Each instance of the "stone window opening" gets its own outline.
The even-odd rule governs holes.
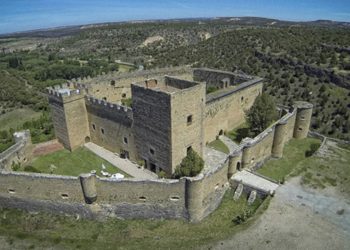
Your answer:
[[[126,93],[122,93],[122,98],[126,98]]]
[[[140,198],[139,196],[139,200],[145,202],[147,200],[145,196],[141,196]]]
[[[150,171],[154,172],[155,174],[157,172],[157,168],[155,164],[154,163],[150,163]]]
[[[187,116],[187,125],[191,125],[193,120],[193,116],[192,115],[188,115],[190,116]]]
[[[243,103],[244,99],[243,95],[241,98],[241,102]]]
[[[95,124],[92,124],[93,131],[94,130],[96,130],[96,128]]]
[[[115,86],[115,80],[111,80],[111,84],[110,82],[111,86]]]
[[[105,134],[105,131],[102,127],[101,129],[101,133],[104,134]]]
[[[16,193],[15,189],[8,189],[8,193],[13,194],[15,194]]]
[[[178,201],[180,198],[181,197],[175,196],[171,196],[170,199],[170,201]]]
[[[107,97],[105,97],[101,98],[105,101],[107,101]]]
[[[300,120],[301,118],[301,120],[305,120],[305,116],[301,116]]]
[[[61,196],[62,199],[68,199],[69,198],[68,194],[64,193],[62,193]]]
[[[150,148],[149,151],[153,156],[155,154],[155,150],[152,148]]]
[[[300,131],[304,130],[300,127],[297,129]]]
[[[128,144],[128,139],[129,138],[125,137],[123,139],[124,144]]]

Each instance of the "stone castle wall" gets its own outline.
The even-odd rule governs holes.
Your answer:
[[[135,139],[136,149],[140,158],[146,161],[146,167],[151,167],[151,163],[157,166],[152,166],[157,172],[162,170],[168,173],[171,173],[171,112],[171,95],[161,91],[155,91],[139,85],[132,85],[133,107],[133,131]]]
[[[224,164],[211,173],[194,178],[183,178],[179,180],[142,180],[130,179],[114,180],[88,175],[83,175],[79,178],[53,175],[0,171],[0,206],[23,209],[31,211],[49,211],[57,213],[79,214],[88,218],[104,217],[135,218],[156,218],[183,219],[191,221],[198,221],[205,217],[219,205],[222,197],[228,185],[227,174],[227,164]],[[93,194],[96,198],[87,203],[87,196]],[[88,178],[87,182],[83,181]]]
[[[266,160],[272,157],[279,158],[283,157],[283,151],[285,144],[293,138],[299,139],[306,138],[309,131],[309,127],[311,122],[312,108],[313,108],[312,104],[305,102],[296,102],[292,111],[286,113],[276,122],[253,139],[248,138],[241,142],[237,150],[233,152],[230,156],[228,175],[231,176],[239,169],[240,170],[244,168],[253,169],[261,167]],[[297,117],[301,117],[298,120]]]
[[[204,141],[207,143],[213,141],[220,133],[220,131],[225,132],[237,127],[242,124],[245,120],[245,111],[249,110],[253,104],[257,96],[262,92],[263,84],[261,81],[260,83],[249,85],[243,88],[234,89],[230,92],[214,93],[207,95],[207,101],[205,110],[204,131],[205,136]]]
[[[21,163],[27,162],[31,157],[32,151],[32,146],[30,132],[28,129],[27,131],[19,132],[20,133],[15,133],[15,144],[0,154],[0,169],[11,170],[12,164]]]
[[[124,151],[128,151],[130,159],[135,160],[137,157],[133,132],[132,130],[133,114],[130,108],[111,103],[91,97],[86,97],[86,105],[88,113],[88,117],[90,134],[90,140],[95,143],[113,152],[120,154]]]
[[[78,214],[87,218],[105,217],[136,218],[179,218],[191,221],[200,221],[217,208],[228,186],[228,180],[237,168],[254,168],[261,165],[264,161],[272,156],[282,157],[284,145],[292,138],[304,138],[309,130],[310,121],[312,110],[312,105],[304,102],[295,103],[294,109],[290,112],[286,112],[277,122],[253,139],[242,141],[237,150],[230,154],[222,164],[216,168],[192,178],[185,177],[178,180],[161,179],[157,180],[147,180],[129,179],[115,180],[100,178],[90,174],[82,175],[78,178],[41,174],[5,171],[0,171],[0,206],[23,209],[31,211],[49,211],[59,213]]]
[[[185,81],[172,78],[168,78],[166,82],[181,89],[181,90],[171,95],[171,147],[172,155],[171,164],[172,172],[174,172],[176,166],[180,164],[182,160],[187,154],[187,150],[191,148],[203,157],[203,150],[204,146],[203,139],[204,136],[203,121],[205,106],[205,84],[195,84]]]

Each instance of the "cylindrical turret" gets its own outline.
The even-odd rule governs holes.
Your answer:
[[[285,142],[286,130],[286,122],[281,122],[277,124],[276,123],[275,129],[273,142],[272,149],[272,157],[279,158],[281,158],[283,155],[283,151]]]
[[[193,222],[197,222],[201,220],[203,215],[202,206],[203,199],[202,196],[202,182],[201,178],[195,177],[197,178],[186,179],[186,206],[188,213],[188,217],[189,221]]]
[[[242,155],[241,153],[236,153],[238,154],[230,155],[229,158],[228,177],[229,180],[236,171],[241,169],[241,165]]]
[[[79,176],[85,200],[87,204],[91,204],[97,200],[96,180],[96,175],[94,174],[83,174]]]
[[[251,146],[248,146],[243,148],[242,161],[242,168],[246,168],[250,166],[251,160]]]
[[[297,110],[296,116],[296,120],[295,124],[293,137],[299,139],[306,138],[308,134],[311,121],[313,105],[311,103],[305,102],[299,101],[301,102],[295,102],[294,106]]]

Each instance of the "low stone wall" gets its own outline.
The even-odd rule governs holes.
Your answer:
[[[199,221],[208,215],[217,208],[228,186],[227,171],[229,163],[225,163],[212,172],[193,178],[182,178],[178,180],[161,179],[157,180],[146,180],[128,179],[116,180],[101,178],[90,174],[73,177],[8,171],[0,170],[0,207],[17,208],[29,211],[42,211],[58,213],[77,214],[86,218],[112,217],[125,218],[154,218],[183,219],[194,222]]]
[[[5,169],[10,170],[13,163],[20,163],[25,162],[31,157],[31,153],[32,147],[30,133],[29,131],[23,131],[25,132],[15,133],[15,142],[16,143],[0,154],[0,170]],[[18,136],[16,136],[17,133]]]
[[[276,122],[264,131],[254,138],[246,138],[242,141],[237,149],[231,153],[228,174],[230,177],[239,169],[245,168],[252,169],[256,169],[262,166],[265,161],[272,157],[281,158],[283,154],[283,150],[284,146],[290,139],[295,138],[301,139],[307,137],[309,130],[312,112],[312,105],[306,102],[296,102],[292,111],[285,110],[285,114]]]

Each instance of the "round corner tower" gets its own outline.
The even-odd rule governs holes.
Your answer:
[[[297,101],[299,102],[295,102],[294,106],[296,110],[296,118],[294,130],[294,138],[299,139],[306,138],[308,134],[311,121],[313,106],[311,103],[306,102],[302,101]]]

